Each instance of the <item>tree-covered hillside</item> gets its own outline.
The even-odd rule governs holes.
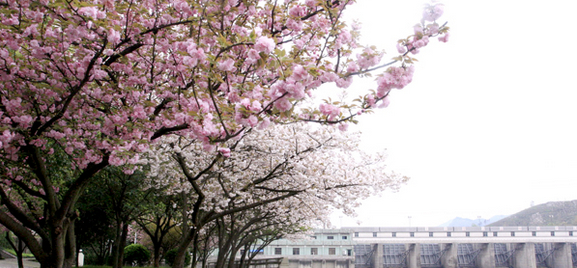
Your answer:
[[[494,223],[489,226],[556,226],[577,225],[577,200],[572,201],[556,202],[550,202],[534,206],[519,212]]]

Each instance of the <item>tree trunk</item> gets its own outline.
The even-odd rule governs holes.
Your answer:
[[[116,237],[114,242],[113,245],[111,257],[112,261],[111,265],[113,268],[117,268],[122,267],[118,265],[119,253],[119,246],[120,242],[118,241],[119,235],[114,236]]]
[[[123,264],[123,255],[124,249],[126,242],[126,238],[128,231],[128,226],[125,222],[121,222],[117,224],[116,229],[116,234],[113,248],[112,261],[112,267],[115,268],[122,268]]]
[[[77,259],[76,257],[77,255],[76,248],[76,238],[74,229],[75,225],[73,220],[69,225],[68,229],[66,233],[66,242],[64,252],[65,250],[65,256],[63,268],[71,268],[77,265]]]
[[[179,244],[177,252],[173,263],[172,268],[184,268],[185,259],[185,255],[189,246],[193,240],[197,237],[197,231],[196,226],[189,227],[187,219],[188,210],[188,206],[187,197],[184,191],[181,194],[183,204],[182,207],[183,225],[182,223],[183,236]],[[181,178],[181,183],[185,182]],[[194,260],[191,261],[194,263]]]
[[[18,266],[20,268],[24,268],[23,259],[23,252],[26,247],[22,241],[22,240],[18,238],[18,249],[20,249],[16,251],[17,256]]]
[[[46,261],[40,263],[40,268],[62,268],[63,262],[63,258],[59,258],[58,255],[60,254],[51,254],[51,256],[45,260]]]
[[[121,240],[120,240],[121,242],[119,250],[119,262],[120,266],[118,267],[122,267],[124,262],[124,250],[125,246],[127,243],[128,229],[129,225],[125,222],[123,226]]]
[[[215,264],[215,268],[223,268],[225,264],[228,257],[227,253],[229,252],[228,244],[229,240],[225,238],[227,234],[225,233],[227,233],[225,229],[224,219],[217,219],[215,222],[217,227],[216,230],[217,230],[218,238],[218,247],[219,249],[217,259]]]
[[[41,260],[37,260],[40,262],[40,268],[62,268],[64,264],[64,247],[65,243],[64,239],[65,233],[65,228],[63,228],[63,224],[53,223],[49,223],[50,227],[50,232],[51,236],[50,241],[44,241],[44,239],[42,243],[44,252],[47,253],[47,257]]]
[[[178,247],[178,249],[173,263],[172,268],[184,268],[185,263],[185,259],[187,252],[189,246],[196,235],[197,235],[196,228],[192,227],[188,232],[185,232],[185,234],[182,239]]]
[[[154,254],[153,267],[159,267],[160,265],[160,255],[161,243],[155,243],[157,242],[153,243],[153,252]]]

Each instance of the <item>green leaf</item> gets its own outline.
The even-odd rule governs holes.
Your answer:
[[[228,47],[230,45],[228,40],[224,35],[220,34],[217,38],[217,41],[221,47]]]

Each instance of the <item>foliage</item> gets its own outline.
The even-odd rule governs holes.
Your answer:
[[[106,259],[101,259],[101,257],[95,254],[90,251],[86,250],[84,250],[84,267],[89,266],[101,266],[105,264],[106,264]]]
[[[146,192],[141,191],[141,173],[125,174],[120,168],[109,166],[97,174],[94,179],[85,189],[77,204],[77,210],[79,217],[76,224],[77,242],[81,248],[85,249],[87,254],[94,254],[96,258],[95,264],[103,265],[107,260],[111,262],[121,262],[116,256],[123,256],[119,251],[125,247],[123,241],[127,238],[122,238],[123,234],[121,226],[127,224],[141,212],[140,208],[148,203],[146,201]],[[123,246],[116,246],[119,242]]]
[[[110,252],[111,241],[115,240],[113,224],[114,220],[112,212],[110,208],[110,201],[108,197],[108,191],[106,187],[102,187],[101,183],[94,182],[87,187],[84,194],[80,198],[77,207],[79,214],[76,226],[77,244],[79,248],[83,249],[85,253],[85,263],[90,264],[101,265],[105,264]]]
[[[147,263],[150,259],[151,255],[149,250],[147,248],[140,244],[132,244],[124,248],[124,262],[128,264],[135,263],[139,264],[138,265],[138,266],[142,266]]]
[[[11,247],[8,241],[7,241],[5,232],[0,232],[0,248],[5,249],[5,250],[10,248]]]
[[[113,224],[114,234],[111,260],[114,267],[120,267],[123,263],[122,259],[123,253],[130,227],[133,222],[140,214],[144,212],[143,208],[148,204],[148,197],[151,191],[142,191],[144,174],[140,171],[137,171],[130,174],[125,174],[120,167],[109,166],[96,175],[95,183],[97,188],[100,188],[103,193],[100,197],[104,197],[107,202],[107,209]]]
[[[178,249],[172,249],[168,251],[164,255],[166,263],[171,267],[174,262],[176,256],[177,250]],[[191,259],[190,254],[186,254],[185,261],[185,265],[190,265]]]
[[[162,248],[165,252],[177,245],[182,234],[179,225],[179,220],[182,220],[178,213],[182,206],[182,201],[179,195],[171,195],[167,194],[162,189],[153,192],[148,196],[141,215],[137,217],[136,221],[142,230],[147,236],[153,250],[153,266],[158,267],[162,258]]]

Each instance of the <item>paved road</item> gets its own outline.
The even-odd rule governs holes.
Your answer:
[[[7,259],[0,260],[0,268],[18,268],[17,258],[5,258]],[[25,258],[24,261],[24,267],[27,268],[39,268],[40,264],[33,259]]]

